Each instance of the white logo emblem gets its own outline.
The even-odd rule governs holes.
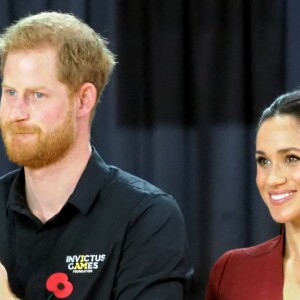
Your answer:
[[[95,270],[99,268],[99,263],[104,262],[107,255],[103,254],[95,254],[93,255],[77,255],[69,256],[69,254],[66,258],[66,262],[69,270],[70,270],[74,273],[92,273],[94,269]]]

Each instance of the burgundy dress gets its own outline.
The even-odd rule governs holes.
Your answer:
[[[283,250],[284,232],[281,235],[256,246],[247,248],[231,250],[222,255],[216,262],[211,270],[206,293],[206,300],[283,300]]]

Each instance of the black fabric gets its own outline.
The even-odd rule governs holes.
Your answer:
[[[123,66],[119,71],[119,87],[122,92],[122,101],[119,101],[119,115],[121,124],[149,126],[159,123],[173,123],[185,125],[197,125],[201,120],[202,114],[206,114],[211,123],[236,122],[249,123],[259,116],[262,108],[282,89],[282,54],[284,6],[281,1],[212,1],[208,0],[194,1],[169,0],[156,3],[145,1],[141,4],[135,1],[122,1],[117,19],[120,36],[118,40],[119,56]]]
[[[8,270],[12,290],[23,300],[47,300],[51,293],[46,290],[46,281],[49,276],[57,272],[65,272],[74,288],[68,299],[82,300],[87,299],[150,299],[183,299],[187,294],[188,283],[193,271],[189,261],[184,221],[178,206],[173,198],[150,184],[117,168],[107,166],[95,151],[75,190],[59,213],[43,224],[24,205],[24,201],[20,201],[24,192],[24,178],[23,169],[6,176],[0,180],[0,198],[8,194],[8,202],[1,201],[0,224],[10,224],[0,228],[1,239],[8,241],[9,249],[6,249],[5,244],[0,245],[0,259]]]
[[[300,28],[299,23],[300,3],[292,0],[241,1],[205,0],[120,1],[88,0],[42,0],[36,1],[0,0],[0,27],[3,28],[21,16],[45,10],[57,10],[73,13],[84,20],[109,40],[111,49],[118,55],[118,65],[104,94],[92,128],[92,141],[106,161],[152,182],[174,196],[178,201],[185,217],[195,274],[190,289],[190,300],[203,298],[209,270],[216,258],[228,249],[252,245],[272,237],[278,233],[278,226],[272,221],[266,208],[262,202],[255,186],[255,125],[262,109],[276,96],[288,89],[299,87],[300,69],[299,59],[300,47],[299,40]],[[1,145],[0,173],[4,174],[15,167],[7,161],[4,150]]]

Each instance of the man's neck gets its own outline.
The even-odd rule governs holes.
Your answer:
[[[65,157],[56,163],[41,169],[30,169],[25,167],[25,175],[26,187],[25,185],[27,203],[31,212],[44,223],[58,213],[67,201],[70,196],[73,192],[86,166],[91,154],[91,147],[87,144],[86,146],[77,148],[72,148]]]

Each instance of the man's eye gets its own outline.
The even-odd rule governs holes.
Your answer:
[[[44,94],[40,92],[35,92],[35,97],[38,99],[40,99],[44,97]]]
[[[16,91],[14,90],[6,90],[6,93],[10,96],[15,96],[16,95]]]

